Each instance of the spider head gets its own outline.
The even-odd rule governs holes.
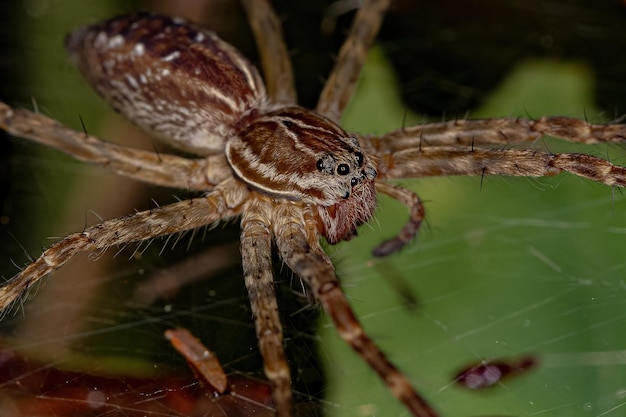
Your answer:
[[[356,227],[371,218],[376,205],[374,182],[377,172],[370,158],[364,153],[358,140],[332,121],[314,112],[296,106],[282,108],[259,115],[251,115],[237,130],[237,134],[228,140],[226,147],[226,156],[236,176],[253,189],[275,196],[318,206],[319,218],[319,232],[331,243],[348,239],[356,234]]]
[[[341,200],[350,198],[357,186],[363,182],[373,180],[376,176],[376,171],[370,160],[363,152],[357,139],[346,132],[339,125],[316,113],[299,107],[288,107],[258,115],[252,114],[238,130],[237,134],[228,140],[226,147],[226,156],[236,175],[254,189],[273,195],[304,202],[329,206]]]

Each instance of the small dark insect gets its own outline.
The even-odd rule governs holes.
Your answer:
[[[466,388],[474,390],[489,388],[498,384],[505,380],[523,373],[537,366],[537,360],[532,356],[526,356],[517,360],[512,360],[508,361],[502,360],[482,361],[478,363],[470,365],[457,372],[454,379],[457,384]]]
[[[7,309],[37,282],[66,263],[79,252],[97,253],[107,248],[185,231],[236,217],[241,219],[241,248],[244,279],[252,309],[266,376],[270,380],[278,416],[293,416],[290,369],[283,348],[283,332],[278,312],[271,266],[272,246],[276,248],[283,262],[307,285],[312,295],[332,319],[340,336],[377,372],[392,392],[415,417],[435,417],[437,413],[362,329],[341,288],[332,263],[320,245],[321,237],[332,244],[355,237],[358,227],[371,219],[377,204],[376,192],[385,194],[405,204],[411,215],[402,230],[374,250],[374,256],[386,256],[402,248],[416,235],[424,217],[423,205],[415,193],[394,184],[392,180],[429,176],[466,175],[554,176],[563,171],[611,186],[626,186],[626,169],[596,157],[575,153],[548,153],[530,147],[543,134],[578,143],[625,142],[626,125],[592,125],[583,120],[561,117],[531,119],[460,120],[406,127],[380,136],[364,136],[345,131],[338,123],[354,88],[367,51],[376,36],[389,0],[366,0],[359,10],[314,111],[298,107],[291,68],[279,21],[265,0],[243,0],[251,26],[258,41],[265,78],[237,51],[213,33],[181,19],[147,14],[124,16],[74,32],[65,42],[73,62],[92,85],[117,111],[177,149],[198,155],[195,159],[142,151],[105,142],[84,133],[73,131],[42,115],[0,104],[0,127],[10,133],[52,146],[78,159],[104,166],[119,174],[157,185],[204,192],[204,196],[110,220],[62,238],[0,289],[0,312]],[[511,143],[528,144],[528,149],[510,147]]]

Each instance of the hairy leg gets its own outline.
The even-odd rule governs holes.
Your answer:
[[[388,360],[384,354],[366,334],[351,308],[341,288],[330,260],[319,245],[315,231],[317,220],[310,212],[302,216],[302,210],[289,203],[283,203],[274,211],[275,223],[274,231],[279,253],[286,264],[306,283],[332,320],[341,338],[345,341],[376,371],[392,392],[416,417],[435,417],[436,413],[430,406],[417,392],[406,377]]]
[[[389,196],[397,200],[409,208],[410,212],[409,220],[396,236],[384,242],[375,248],[372,252],[374,256],[379,257],[387,256],[399,250],[412,240],[418,232],[424,217],[424,208],[422,203],[417,194],[407,189],[384,182],[376,182],[376,190]]]
[[[335,65],[325,85],[315,110],[335,121],[339,121],[353,93],[357,80],[366,58],[367,53],[379,30],[385,12],[391,0],[366,0],[355,16],[350,32],[341,49]]]
[[[571,153],[559,153],[553,154],[536,150],[518,149],[485,149],[466,147],[441,147],[415,149],[380,155],[378,168],[381,179],[416,178],[420,177],[464,175],[464,176],[491,175],[537,177],[553,176],[565,171],[577,176],[612,186],[626,186],[626,167],[617,166],[603,159],[585,154]]]
[[[281,24],[267,0],[243,0],[242,3],[247,11],[249,22],[254,34],[261,57],[262,66],[268,93],[274,103],[287,104],[296,104],[297,100],[292,67],[282,30]]]
[[[0,288],[0,312],[4,311],[44,277],[61,267],[80,251],[95,252],[115,246],[175,233],[207,225],[239,214],[243,200],[247,197],[247,190],[233,180],[204,197],[183,201],[154,209],[137,213],[133,215],[109,220],[68,236],[47,249],[34,261]]]
[[[562,117],[545,117],[536,120],[524,119],[494,119],[456,120],[405,127],[383,135],[366,138],[363,140],[379,152],[391,152],[413,148],[441,146],[476,146],[490,144],[510,145],[514,143],[532,142],[544,135],[552,136],[572,142],[588,144],[626,141],[626,124],[591,124],[581,119]]]
[[[290,372],[283,348],[283,335],[274,288],[273,272],[271,262],[271,232],[269,228],[272,206],[267,197],[250,200],[243,211],[241,225],[242,223],[241,248],[244,279],[254,318],[260,352],[263,358],[265,374],[272,384],[272,394],[274,399],[278,417],[290,417],[293,413]]]
[[[220,155],[197,159],[189,159],[177,156],[139,150],[103,141],[93,136],[71,129],[48,117],[22,109],[14,109],[0,101],[0,128],[13,135],[32,140],[59,150],[77,159],[107,168],[121,175],[156,185],[184,189],[206,191],[230,176],[230,169],[224,156]]]

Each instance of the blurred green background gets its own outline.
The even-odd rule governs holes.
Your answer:
[[[426,224],[415,244],[389,259],[371,261],[368,250],[401,227],[407,212],[398,204],[383,198],[377,220],[362,229],[361,238],[333,249],[345,287],[368,332],[412,378],[443,416],[538,415],[560,416],[615,415],[609,411],[623,403],[622,388],[626,380],[622,359],[624,314],[623,285],[625,263],[622,258],[626,215],[621,192],[564,174],[554,178],[540,179],[512,178],[431,178],[400,182],[417,192],[426,203]],[[527,60],[516,66],[480,109],[470,113],[470,117],[492,117],[563,114],[599,120],[603,117],[593,103],[593,78],[585,64],[547,60]],[[379,381],[333,335],[332,325],[326,325],[323,332],[332,341],[319,346],[329,364],[332,402],[342,405],[336,415],[359,415],[349,409],[352,405],[367,415],[407,415],[385,394]],[[346,117],[347,126],[363,124],[373,131],[383,132],[401,124],[402,105],[388,86],[393,84],[387,64],[374,53],[358,95]],[[526,354],[536,355],[539,367],[486,392],[469,392],[452,384],[453,373],[483,359],[517,359]],[[587,150],[546,139],[532,145],[539,149],[590,152],[619,163],[624,159],[623,148],[600,146]],[[402,298],[388,281],[401,280],[419,300],[416,308],[402,305]],[[407,124],[419,122],[419,117],[409,116]],[[594,352],[592,361],[583,357],[586,352]]]
[[[507,178],[426,178],[400,182],[418,193],[426,203],[427,221],[414,244],[388,259],[376,260],[369,254],[376,244],[400,229],[408,214],[399,203],[382,197],[375,220],[360,229],[358,239],[329,248],[351,303],[371,336],[443,416],[621,416],[626,399],[624,277],[623,244],[626,238],[626,209],[622,192],[565,174],[547,179]],[[441,107],[411,110],[401,98],[425,72],[434,56],[454,54],[453,42],[438,44],[405,34],[384,35],[384,48],[373,51],[356,95],[344,119],[345,128],[363,133],[381,133],[409,124],[459,117],[502,117],[564,115],[605,122],[626,111],[624,86],[601,70],[617,72],[626,67],[623,56],[624,34],[615,29],[614,19],[625,18],[618,2],[606,3],[606,25],[586,26],[583,19],[605,8],[567,5],[548,9],[534,3],[537,13],[554,25],[559,21],[581,37],[568,42],[554,35],[553,46],[536,54],[499,33],[489,36],[489,24],[460,18],[454,39],[474,40],[475,53],[462,42],[462,57],[476,57],[460,82],[437,72],[434,84],[444,92]],[[174,325],[188,326],[225,360],[228,371],[259,372],[254,338],[238,265],[221,272],[221,276],[180,293],[174,300],[154,305],[120,305],[117,295],[131,293],[138,276],[171,263],[169,249],[160,257],[161,242],[152,253],[123,252],[109,271],[101,272],[104,283],[92,302],[99,307],[82,314],[84,323],[73,329],[54,328],[57,338],[42,333],[21,343],[47,349],[60,339],[82,353],[165,361],[176,357],[161,339],[162,329]],[[29,0],[1,6],[6,34],[0,38],[0,99],[29,108],[33,96],[42,112],[81,130],[80,115],[91,132],[121,142],[119,120],[72,69],[61,46],[64,34],[76,27],[139,8],[157,9],[166,2],[130,3]],[[172,201],[171,192],[150,188],[136,192],[133,185],[115,183],[112,190],[92,185],[110,175],[19,139],[1,140],[11,155],[3,172],[2,275],[8,278],[25,259],[21,245],[35,255],[52,241],[47,236],[62,236],[99,221],[89,210],[109,218],[149,205],[153,196],[161,203]],[[298,281],[282,271],[282,304],[292,304],[283,313],[291,355],[318,355],[326,370],[313,370],[316,359],[291,359],[301,401],[312,399],[327,416],[403,416],[408,415],[377,378],[338,337],[326,317],[313,329],[316,312],[301,295]],[[310,13],[322,13],[313,3],[298,11],[285,11],[281,1],[278,8],[287,28],[290,49],[301,67],[314,67],[303,75],[302,102],[311,104],[332,59],[330,47],[340,41],[344,21],[313,53],[303,40],[319,27]],[[515,358],[527,354],[537,356],[539,367],[486,392],[469,392],[451,383],[456,370],[484,359]],[[76,302],[72,287],[67,298],[47,300],[43,309],[8,318],[0,326],[16,335],[25,322],[40,320]],[[590,153],[624,165],[622,146],[580,147],[547,138],[531,145],[539,149]],[[427,45],[433,50],[403,53],[402,57],[420,62],[409,81],[385,59],[386,54],[397,64],[398,49],[405,44]],[[512,39],[545,41],[534,20],[523,33],[524,24],[511,22]],[[237,226],[211,232],[203,243],[217,246],[237,239]],[[139,195],[129,208],[109,210],[100,203],[127,194]],[[476,11],[505,23],[514,18],[499,9],[486,9],[490,2],[475,2]],[[486,73],[498,67],[499,74],[472,90],[472,71],[483,68]],[[601,69],[591,57],[568,52],[576,46],[607,58]],[[449,96],[462,97],[474,107],[461,110]],[[462,14],[467,6],[455,8],[452,1],[442,15]],[[84,194],[85,187],[99,196],[76,200],[72,193]],[[409,8],[389,17],[416,19]],[[500,50],[508,50],[500,69],[496,63]],[[222,23],[237,34],[240,23]],[[545,33],[558,34],[560,26],[549,26]],[[186,243],[173,255],[186,257]],[[522,3],[501,2],[514,11]],[[254,50],[244,35],[241,48]],[[587,38],[606,49],[582,44]],[[318,67],[310,64],[320,56],[325,59]],[[447,26],[440,38],[452,39]],[[300,326],[299,320],[309,321],[311,329]],[[486,34],[473,38],[481,27]],[[607,91],[619,98],[605,99]],[[415,296],[416,306],[406,299]]]

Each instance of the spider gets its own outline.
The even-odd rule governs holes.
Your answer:
[[[400,232],[374,249],[374,256],[386,256],[399,250],[416,236],[424,216],[423,204],[414,192],[393,184],[391,180],[427,176],[466,175],[553,176],[563,171],[612,186],[626,186],[626,169],[590,155],[507,148],[512,142],[529,143],[546,134],[577,143],[618,142],[625,140],[625,125],[592,125],[582,120],[567,118],[462,120],[405,127],[383,135],[365,136],[347,132],[337,124],[352,94],[367,51],[375,38],[389,0],[367,0],[359,10],[314,111],[298,107],[290,62],[278,20],[266,1],[243,0],[259,47],[265,80],[239,52],[211,32],[182,19],[146,14],[123,16],[73,32],[65,41],[72,60],[95,89],[120,113],[174,147],[200,157],[194,159],[139,150],[108,143],[84,133],[73,131],[42,115],[0,104],[0,127],[12,134],[47,144],[84,161],[104,166],[119,174],[157,185],[205,192],[204,196],[106,221],[60,240],[0,288],[0,311],[4,311],[41,279],[66,263],[78,252],[99,252],[107,248],[185,231],[237,217],[241,219],[241,249],[244,280],[248,291],[265,372],[271,384],[277,416],[293,415],[290,372],[285,355],[272,275],[271,258],[273,242],[283,262],[302,280],[333,321],[340,336],[377,372],[392,392],[415,417],[435,417],[437,413],[363,330],[344,295],[331,262],[320,245],[321,237],[332,244],[355,237],[358,227],[371,219],[377,204],[376,193],[386,194],[407,206],[410,218]]]

